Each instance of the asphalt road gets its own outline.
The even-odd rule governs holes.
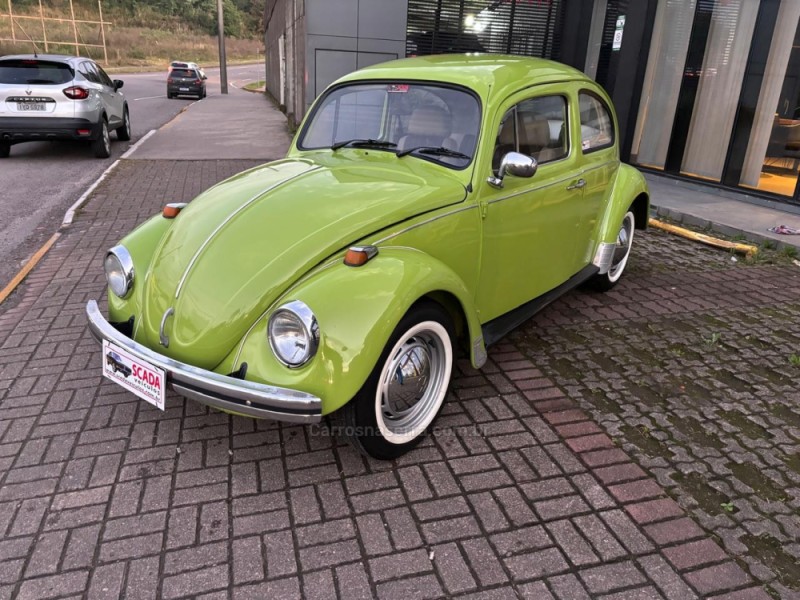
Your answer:
[[[63,142],[40,142],[19,144],[12,147],[11,157],[0,162],[0,290],[4,287],[41,244],[57,231],[64,213],[99,176],[134,143],[152,129],[158,129],[195,100],[190,98],[166,99],[166,75],[165,71],[152,73],[115,74],[111,77],[125,81],[123,90],[129,104],[133,134],[131,142],[116,142],[112,133],[112,156],[108,159],[95,159],[87,145]],[[263,64],[228,67],[228,79],[231,86],[230,93],[242,93],[235,89],[255,80],[264,79]],[[206,69],[209,96],[220,95],[219,69]]]

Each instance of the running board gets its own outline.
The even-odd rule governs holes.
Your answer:
[[[562,284],[540,296],[488,322],[482,326],[483,338],[487,347],[497,342],[507,334],[524,323],[552,302],[598,273],[600,269],[591,263]]]

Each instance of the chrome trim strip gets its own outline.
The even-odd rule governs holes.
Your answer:
[[[186,396],[215,408],[246,414],[253,417],[266,418],[296,423],[314,423],[321,419],[322,402],[320,398],[300,391],[238,379],[195,367],[163,356],[125,336],[115,329],[103,316],[95,300],[90,300],[85,307],[91,333],[98,341],[106,340],[121,347],[134,356],[166,371],[168,383],[175,389]]]
[[[598,245],[592,264],[599,268],[598,274],[604,274],[608,272],[611,266],[614,254],[616,243],[601,242]]]
[[[398,236],[413,230],[422,226],[440,219],[449,216],[462,212],[478,208],[477,204],[473,204],[439,215],[435,216],[402,229],[372,243],[373,246],[378,246]]]
[[[182,288],[189,274],[199,257],[215,236],[236,216],[253,203],[264,195],[285,184],[309,173],[320,169],[322,167],[314,167],[308,170],[281,181],[265,189],[260,191],[237,209],[218,225],[198,249],[188,264],[184,273],[179,282],[175,292],[175,300],[179,297]]]
[[[574,180],[575,176],[571,174],[571,176],[557,180],[535,188],[527,188],[499,198],[495,198],[488,201],[487,204],[492,204],[519,196],[525,194],[534,193],[563,183],[567,181]]]

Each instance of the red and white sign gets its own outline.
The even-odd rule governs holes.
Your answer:
[[[103,363],[102,367],[104,376],[163,411],[165,403],[166,389],[165,371],[131,355],[121,348],[105,340],[102,346]]]

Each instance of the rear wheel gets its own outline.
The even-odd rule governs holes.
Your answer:
[[[364,385],[351,402],[344,407],[344,417],[348,435],[356,447],[374,459],[389,460],[399,457],[418,445],[439,413],[447,393],[453,366],[453,327],[449,314],[437,304],[427,301],[414,306],[399,323],[389,340],[379,360]]]
[[[123,123],[116,131],[116,135],[118,140],[123,141],[130,141],[132,132],[128,107],[125,105],[123,116]]]
[[[6,142],[0,142],[0,158],[8,158],[10,155],[10,144]]]
[[[92,140],[92,150],[96,158],[108,158],[111,154],[111,147],[110,138],[107,121],[104,117],[101,124],[101,133],[96,140]]]
[[[634,214],[630,209],[623,218],[618,234],[611,264],[607,273],[596,275],[588,281],[589,286],[598,291],[607,291],[613,288],[622,276],[627,264],[631,251],[635,227],[635,219]]]

